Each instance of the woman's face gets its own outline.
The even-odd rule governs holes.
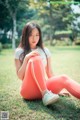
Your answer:
[[[32,49],[36,48],[36,46],[39,41],[40,36],[39,32],[37,28],[34,28],[32,31],[32,32],[29,37],[29,42],[31,50]]]

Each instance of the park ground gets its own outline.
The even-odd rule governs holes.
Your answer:
[[[29,101],[26,100],[26,102],[20,95],[20,87],[22,82],[17,78],[15,70],[14,57],[14,51],[11,49],[4,49],[0,54],[0,114],[2,110],[3,111],[8,111],[9,113],[9,119],[12,120],[80,120],[80,100],[77,99],[71,96],[72,97],[60,97],[60,99],[57,103],[50,105],[46,107],[43,104],[41,100]],[[51,46],[47,45],[47,46],[50,50],[52,55],[52,68],[55,74],[55,75],[66,74],[80,83],[80,46]]]

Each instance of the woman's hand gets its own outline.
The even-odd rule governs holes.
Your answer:
[[[20,79],[23,80],[26,68],[27,63],[30,58],[35,56],[39,56],[39,54],[36,50],[34,51],[33,51],[26,55],[24,59],[23,64],[20,64],[22,63],[18,60],[15,60],[16,68],[17,74]]]
[[[32,57],[39,56],[40,55],[36,50],[34,51],[33,51],[29,53],[25,56],[25,59],[27,59],[27,61]]]
[[[69,92],[65,89],[63,89],[59,94],[59,96],[66,97],[70,97],[71,96]]]

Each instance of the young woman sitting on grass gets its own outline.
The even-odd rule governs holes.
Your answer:
[[[22,80],[21,92],[20,92],[23,97],[24,98],[30,100],[38,99],[42,99],[44,105],[48,105],[54,103],[59,100],[59,94],[61,90],[65,88],[68,92],[77,98],[80,99],[80,84],[73,80],[67,76],[66,75],[56,76],[52,73],[51,64],[51,54],[48,48],[44,47],[42,41],[40,26],[35,23],[30,22],[25,25],[25,26],[22,33],[22,38],[18,47],[15,52],[15,61],[16,71],[18,78]],[[46,77],[47,75],[47,79],[46,81]]]

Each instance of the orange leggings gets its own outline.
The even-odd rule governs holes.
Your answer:
[[[27,64],[24,78],[22,82],[21,91],[22,92],[20,92],[23,97],[24,98],[30,100],[37,99],[41,99],[42,97],[42,96],[41,92],[47,89],[52,91],[54,93],[58,94],[61,90],[65,88],[68,91],[74,96],[79,99],[80,99],[80,84],[66,76],[67,75],[58,76],[54,76],[50,78],[46,81],[45,78],[44,71],[45,69],[40,56],[38,56],[34,57],[30,58],[30,59]]]

